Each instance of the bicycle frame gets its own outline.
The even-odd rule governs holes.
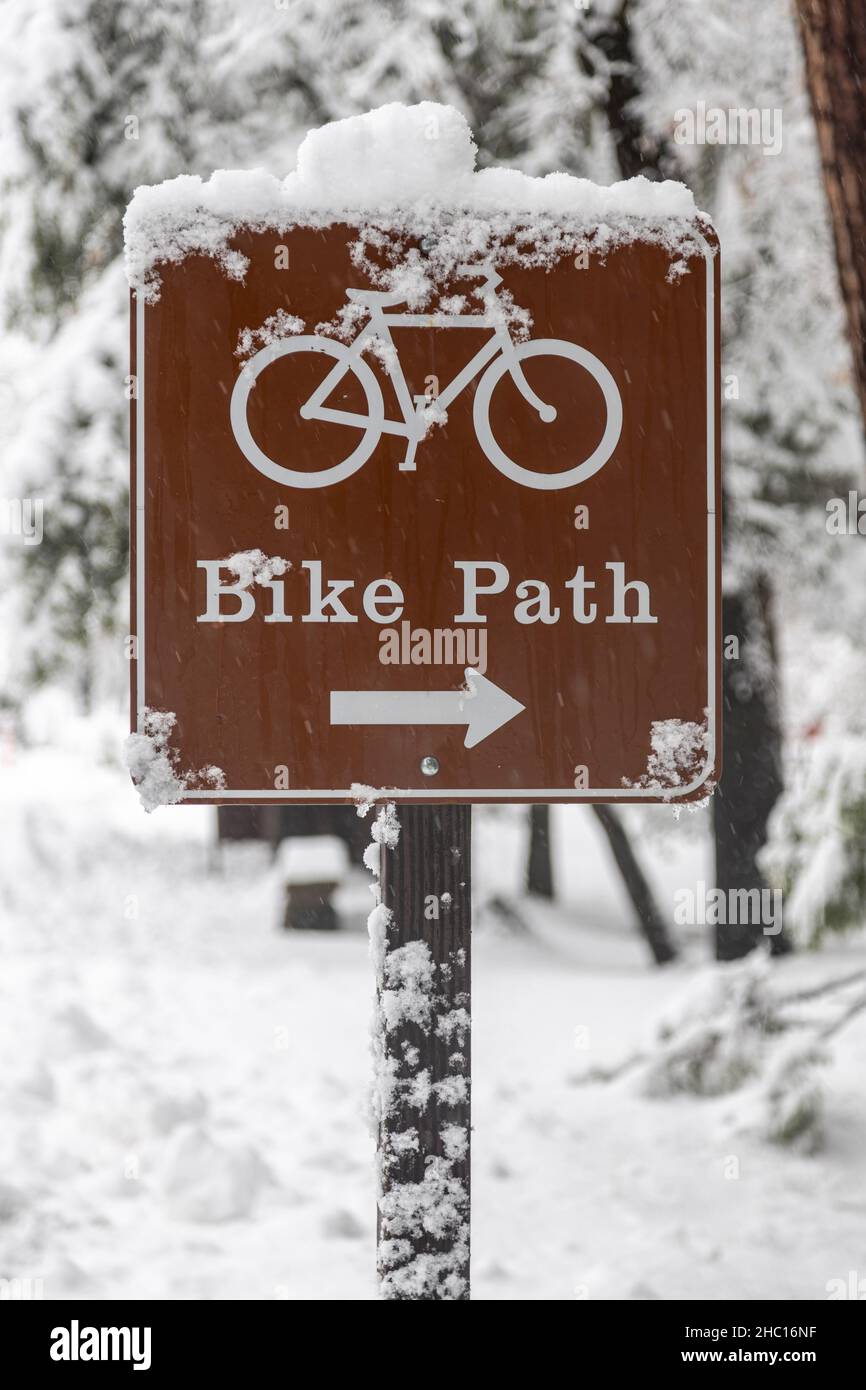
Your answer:
[[[368,304],[370,311],[368,322],[352,344],[346,358],[335,365],[300,409],[300,417],[366,428],[370,423],[369,416],[325,406],[324,402],[368,346],[371,336],[383,341],[393,353],[392,365],[387,368],[403,416],[402,420],[382,419],[381,432],[407,438],[408,444],[406,458],[398,465],[402,471],[414,471],[416,446],[426,435],[430,424],[423,413],[432,400],[426,395],[411,396],[390,327],[441,328],[492,328],[492,335],[457,375],[435,396],[435,402],[445,410],[477,375],[500,353],[508,359],[510,373],[522,395],[543,418],[547,418],[548,407],[533,392],[514,353],[514,344],[504,323],[494,321],[486,314],[433,314],[387,313],[381,303],[372,301],[362,291],[356,296],[360,302]]]

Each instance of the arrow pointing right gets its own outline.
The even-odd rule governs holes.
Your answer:
[[[330,698],[330,725],[466,725],[465,747],[474,747],[524,710],[524,706],[473,668],[467,668],[464,673],[468,689],[433,691],[332,691]]]

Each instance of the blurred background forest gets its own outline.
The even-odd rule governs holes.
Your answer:
[[[700,880],[723,887],[783,889],[785,932],[765,939],[774,955],[818,949],[859,981],[866,920],[866,543],[828,526],[828,504],[864,486],[863,426],[797,15],[787,0],[305,0],[5,0],[0,23],[0,497],[44,499],[44,538],[38,546],[0,533],[0,801],[4,841],[0,896],[15,947],[65,936],[76,952],[130,926],[130,976],[144,957],[134,923],[147,916],[162,950],[188,951],[218,973],[231,954],[229,916],[263,908],[268,861],[228,855],[222,868],[240,887],[205,886],[207,858],[189,859],[177,821],[203,826],[204,810],[157,811],[143,852],[138,807],[119,762],[127,706],[128,556],[128,292],[122,257],[122,214],[136,185],[233,166],[288,173],[307,128],[392,101],[451,103],[468,118],[483,166],[503,163],[537,175],[560,169],[604,183],[642,174],[685,180],[718,229],[722,248],[726,770],[712,806],[676,819],[668,808],[482,811],[478,819],[480,920],[514,935],[621,924],[638,946],[626,972],[675,957],[736,959],[763,945],[761,924],[675,923],[674,890]],[[666,1053],[647,1083],[649,1090],[727,1092],[755,1070],[747,1054],[774,1012],[753,975],[732,975],[732,984],[685,1016],[683,1054]],[[257,1160],[232,1158],[191,1098],[170,1093],[153,1131],[178,1140],[162,1179],[169,1206],[193,1222],[190,1171],[217,1173],[215,1209],[244,1212],[266,1180]],[[678,143],[675,112],[696,106],[781,111],[782,147]],[[782,1058],[764,1096],[777,1137],[816,1133],[812,1063]],[[92,1000],[76,963],[65,994],[46,963],[66,1047],[91,1059],[107,1044],[91,1009],[106,991],[108,976],[94,976]],[[695,1020],[703,1008],[741,1040],[696,1077],[681,1060],[710,1055]],[[68,1254],[53,1276],[62,1289],[92,1277]],[[217,933],[194,947],[185,933],[196,914]],[[630,1295],[613,1272],[598,1279],[602,1297]],[[597,859],[603,857],[617,886],[596,893]],[[350,1235],[354,1217],[330,1213],[331,1235]],[[839,1019],[820,1017],[807,1037],[835,1034]],[[23,1260],[41,1247],[33,1229],[22,1227]],[[532,900],[559,904],[559,917],[533,916]],[[50,1049],[28,1091],[49,1085]],[[821,995],[825,978],[808,976],[796,988]],[[259,829],[271,841],[293,826],[269,822]],[[778,1277],[768,1264],[752,1297]],[[819,1282],[835,1271],[825,1249]],[[114,1154],[134,1141],[113,1133]],[[150,990],[181,988],[154,976]],[[189,1292],[179,1265],[172,1288]],[[209,845],[212,820],[194,835]],[[180,896],[170,901],[168,863]]]
[[[480,164],[506,163],[536,174],[559,169],[607,182],[638,173],[684,179],[717,224],[723,248],[726,525],[724,634],[728,637],[725,776],[714,808],[717,880],[721,887],[783,886],[791,931],[810,941],[825,928],[859,925],[866,906],[866,762],[862,749],[863,555],[856,538],[828,535],[826,501],[847,495],[862,475],[863,450],[827,210],[795,16],[790,1],[695,3],[480,0],[455,4],[267,0],[242,8],[219,0],[172,0],[150,7],[112,0],[11,0],[0,19],[6,62],[0,86],[0,306],[5,330],[0,359],[4,495],[43,498],[47,523],[41,546],[4,544],[0,694],[8,737],[35,738],[41,708],[62,720],[58,691],[85,715],[123,701],[124,668],[118,657],[127,628],[127,299],[122,262],[121,215],[135,185],[224,166],[287,172],[306,128],[392,100],[451,102],[466,115],[478,141]],[[779,110],[783,120],[782,152],[770,154],[760,145],[676,144],[674,114],[701,99],[709,107]],[[738,956],[755,944],[749,933],[730,929],[718,943],[720,956]],[[776,804],[763,872],[756,861]],[[537,864],[547,817],[537,813]]]

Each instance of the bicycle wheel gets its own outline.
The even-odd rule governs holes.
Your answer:
[[[542,339],[519,344],[510,352],[496,357],[483,375],[476,390],[473,413],[476,436],[489,461],[502,473],[520,485],[538,490],[558,490],[576,485],[599,471],[610,458],[619,440],[622,427],[622,402],[615,380],[603,363],[589,351],[566,340]],[[590,455],[565,471],[558,473],[539,473],[512,460],[501,448],[493,436],[490,420],[490,409],[493,390],[502,377],[511,370],[513,362],[544,355],[569,359],[591,375],[603,394],[606,410],[606,421],[601,440]]]
[[[230,408],[230,420],[237,444],[250,463],[271,480],[296,488],[308,489],[325,487],[344,481],[362,467],[374,450],[381,436],[385,410],[381,390],[370,367],[358,357],[350,359],[348,347],[330,340],[309,334],[272,343],[255,354],[240,372],[232,393]],[[261,373],[277,359],[300,352],[321,353],[346,363],[347,369],[357,377],[366,395],[368,413],[363,434],[356,448],[343,461],[321,470],[308,472],[292,469],[268,457],[255,441],[249,428],[248,415],[249,394]]]

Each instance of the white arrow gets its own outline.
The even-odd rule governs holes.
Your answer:
[[[471,667],[464,672],[468,689],[433,691],[332,691],[330,698],[330,725],[466,725],[465,747],[472,748],[526,708]]]

